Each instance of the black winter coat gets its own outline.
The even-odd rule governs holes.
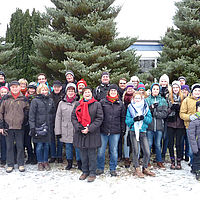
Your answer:
[[[59,102],[63,99],[64,95],[64,94],[61,89],[61,92],[59,94],[55,94],[54,91],[50,94],[50,98],[52,98],[53,99],[56,110],[57,110]]]
[[[125,131],[125,107],[122,102],[121,100],[116,101],[113,103],[112,103],[105,98],[106,99],[104,99],[100,101],[103,111],[104,117],[103,122],[100,128],[101,132],[101,133],[109,135],[110,134],[121,134],[123,135]]]
[[[111,84],[106,84],[106,85],[101,83],[100,85],[96,87],[93,91],[93,95],[96,100],[99,101],[105,98],[107,95],[110,85]]]
[[[50,143],[54,127],[55,113],[55,108],[53,100],[48,96],[46,96],[39,94],[39,95],[35,97],[32,101],[30,106],[29,117],[29,121],[30,129],[40,128],[42,124],[46,123],[48,127],[48,134],[47,136],[37,137],[33,137],[33,141],[34,143],[41,142],[46,142]]]
[[[78,105],[81,103],[77,102],[73,110],[72,115],[72,123],[74,127],[75,131],[74,135],[73,136],[73,142],[74,146],[81,149],[86,148],[97,148],[101,146],[100,127],[101,124],[103,120],[103,113],[101,105],[99,102],[94,102],[88,105],[88,108],[91,119],[91,123],[88,128],[89,130],[90,131],[86,134],[81,133],[83,126],[79,123],[75,112]]]

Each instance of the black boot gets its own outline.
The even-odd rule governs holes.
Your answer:
[[[71,160],[67,160],[68,164],[65,169],[68,170],[69,170],[73,167],[72,166],[73,161]]]
[[[81,160],[79,160],[77,161],[78,169],[82,171],[82,164]]]
[[[199,170],[195,172],[196,176],[196,180],[200,181],[200,170]]]

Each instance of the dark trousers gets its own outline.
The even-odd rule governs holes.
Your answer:
[[[22,130],[8,130],[8,135],[6,137],[7,153],[6,160],[8,167],[14,167],[14,143],[16,143],[17,155],[17,162],[18,166],[20,166],[24,165],[24,131]]]
[[[1,161],[6,161],[6,144],[5,135],[4,137],[1,133],[0,135],[0,146],[1,150],[0,148],[1,152],[1,156],[0,157],[1,157]]]
[[[182,128],[174,128],[168,127],[167,131],[169,140],[168,146],[170,155],[170,156],[173,160],[175,158],[174,153],[174,138],[176,141],[176,153],[177,159],[181,159],[182,154],[181,151],[182,149],[181,144],[182,138],[184,134],[184,129]]]
[[[197,154],[193,154],[192,168],[192,169],[194,172],[199,171],[200,171],[200,155],[198,152]],[[200,149],[199,150],[200,152]]]
[[[96,176],[97,160],[97,148],[83,148],[85,149],[80,149],[81,158],[82,164],[82,171],[85,175],[86,174],[93,176]]]
[[[118,144],[118,158],[122,158],[122,136],[120,134],[120,138]]]

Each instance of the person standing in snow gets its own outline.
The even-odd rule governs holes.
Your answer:
[[[140,92],[136,91],[134,94],[130,104],[129,104],[126,116],[126,123],[130,129],[130,135],[131,143],[133,151],[132,153],[133,159],[133,165],[135,169],[135,175],[139,177],[140,178],[144,178],[144,175],[155,176],[155,174],[148,169],[148,164],[150,157],[149,145],[148,142],[146,132],[149,124],[151,123],[152,119],[151,113],[148,105],[144,99],[144,97]],[[142,148],[143,152],[143,168],[141,172],[141,168],[140,170],[138,155],[140,146]]]
[[[84,180],[87,178],[88,183],[89,182],[93,182],[96,178],[96,172],[97,148],[101,146],[100,127],[101,124],[103,120],[103,113],[102,108],[100,103],[96,101],[92,95],[92,91],[89,87],[85,87],[83,90],[83,97],[75,106],[72,113],[72,123],[74,127],[75,131],[73,138],[74,145],[75,147],[80,149],[81,158],[82,164],[82,174],[79,178],[79,180]]]
[[[30,107],[29,116],[30,134],[33,138],[33,142],[37,144],[36,148],[36,152],[38,164],[38,168],[39,172],[45,170],[43,169],[50,170],[50,166],[48,162],[49,151],[54,124],[55,116],[55,108],[53,100],[49,97],[49,89],[47,85],[45,84],[40,84],[37,88],[37,94],[38,94],[32,101]]]
[[[181,91],[181,87],[179,81],[173,81],[172,84],[172,89],[167,99],[168,105],[169,105],[168,109],[167,126],[167,132],[169,140],[168,146],[170,155],[171,162],[171,166],[170,168],[174,170],[174,169],[178,169],[178,170],[182,169],[181,164],[181,144],[182,138],[184,134],[184,123],[182,119],[181,119],[179,115],[180,109],[181,104],[183,100],[183,95]],[[175,166],[174,144],[174,140],[176,143],[176,155],[177,165]]]
[[[161,169],[165,169],[165,167],[163,164],[163,162],[161,154],[161,147],[162,133],[164,130],[164,120],[167,116],[167,113],[168,105],[166,101],[160,94],[160,87],[159,83],[153,83],[151,87],[151,94],[146,100],[149,106],[152,116],[152,121],[149,125],[148,128],[147,135],[150,151],[151,152],[153,141],[155,138],[155,144],[156,158],[157,166]]]
[[[101,140],[102,144],[101,146],[98,150],[97,163],[97,175],[104,173],[105,159],[105,155],[107,144],[108,143],[109,143],[110,167],[110,172],[111,176],[117,176],[116,170],[118,158],[118,142],[121,134],[124,135],[125,131],[125,108],[121,100],[119,100],[118,91],[118,86],[115,84],[111,84],[108,91],[106,98],[105,98],[100,101],[103,111],[104,118],[100,129],[101,129]]]
[[[198,102],[200,101],[196,102],[196,114],[195,114],[197,118],[194,120],[190,122],[188,129],[188,133],[189,141],[191,145],[191,147],[193,154],[193,161],[192,165],[193,167],[193,171],[196,175],[196,179],[200,181],[200,102]]]
[[[65,169],[69,171],[72,167],[73,161],[73,140],[74,128],[71,119],[71,115],[75,105],[77,103],[76,86],[74,83],[68,83],[66,89],[66,93],[64,97],[59,103],[56,115],[55,126],[55,135],[59,138],[60,142],[65,143],[66,151],[66,157],[68,164]],[[78,169],[81,170],[81,165],[80,150],[77,148],[75,148],[76,158],[78,166]]]

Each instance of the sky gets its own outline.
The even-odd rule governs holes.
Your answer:
[[[163,37],[168,27],[173,26],[173,21],[172,19],[175,14],[176,8],[174,3],[180,0],[116,0],[115,3],[117,5],[122,5],[122,9],[117,18],[116,17],[117,27],[117,31],[119,32],[119,36],[122,37],[128,36],[133,37],[137,37],[138,39],[151,40],[158,40]],[[45,7],[54,7],[50,0],[5,0],[0,8],[0,36],[5,36],[6,28],[9,23],[10,19],[12,13],[15,12],[16,8],[20,8],[24,11],[28,8],[31,12],[33,8],[41,12],[45,12]]]

